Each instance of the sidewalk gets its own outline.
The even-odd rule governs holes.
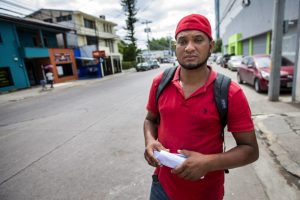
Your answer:
[[[300,115],[300,109],[298,104],[295,108],[295,112],[284,113],[284,108],[283,111],[284,114],[275,114],[263,115],[254,117],[254,122],[258,131],[258,136],[266,141],[270,150],[274,155],[278,163],[289,173],[298,178],[300,178]]]
[[[59,91],[62,89],[68,88],[76,86],[90,84],[96,82],[102,81],[113,78],[113,77],[118,76],[135,71],[135,70],[136,69],[132,68],[131,69],[125,70],[124,69],[122,73],[119,73],[107,76],[101,78],[87,79],[71,81],[62,83],[58,83],[54,84],[54,88],[50,88],[49,83],[46,90],[42,90],[42,86],[34,86],[30,88],[22,89],[14,91],[8,92],[0,93],[0,104],[11,102],[14,102],[34,97],[47,94],[50,92],[54,92]]]

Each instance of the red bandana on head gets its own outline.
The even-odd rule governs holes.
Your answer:
[[[186,16],[180,20],[177,26],[175,33],[175,38],[176,38],[178,33],[185,30],[197,30],[201,31],[206,34],[209,38],[210,39],[212,39],[211,32],[211,28],[210,24],[208,20],[205,16],[198,14],[192,14],[187,16]]]

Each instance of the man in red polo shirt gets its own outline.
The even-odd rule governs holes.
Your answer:
[[[166,87],[156,103],[155,96],[162,74],[154,78],[150,92],[147,107],[148,112],[144,123],[145,149],[145,158],[150,165],[156,167],[153,179],[150,196],[151,200],[162,200],[166,199],[177,200],[219,200],[224,198],[224,170],[239,167],[251,163],[258,159],[259,152],[248,102],[242,90],[236,83],[232,82],[229,87],[227,124],[228,130],[233,135],[237,145],[233,148],[226,152],[221,151],[223,142],[220,136],[222,129],[218,111],[214,99],[213,87],[217,74],[211,67],[207,65],[207,60],[214,47],[214,41],[212,40],[210,23],[203,15],[193,14],[187,16],[180,20],[177,26],[175,35],[176,43],[176,54],[179,64],[172,81]],[[184,154],[187,158],[184,162],[173,169],[160,165],[159,161],[154,157],[154,151],[166,150],[171,152]],[[159,115],[160,123],[156,124]]]

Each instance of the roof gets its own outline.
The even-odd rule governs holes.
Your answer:
[[[61,25],[50,23],[35,19],[29,18],[23,18],[6,14],[0,13],[0,21],[5,21],[16,24],[29,27],[39,28],[53,31],[54,32],[67,32],[73,30],[73,29],[68,28]]]
[[[43,9],[40,9],[26,16],[27,17],[32,17],[37,14],[41,13],[43,11],[48,11],[52,12],[50,11],[64,12],[68,12],[74,14],[79,14],[85,16],[87,16],[91,18],[96,19],[103,22],[108,23],[112,25],[117,26],[117,24],[113,22],[109,21],[105,19],[100,18],[96,16],[91,15],[78,10],[68,10],[52,9],[47,9],[41,8]]]

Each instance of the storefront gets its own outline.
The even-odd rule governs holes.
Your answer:
[[[76,64],[73,51],[72,49],[49,49],[49,54],[51,67],[50,69],[53,73],[54,79],[54,83],[59,83],[78,79],[77,70]]]

